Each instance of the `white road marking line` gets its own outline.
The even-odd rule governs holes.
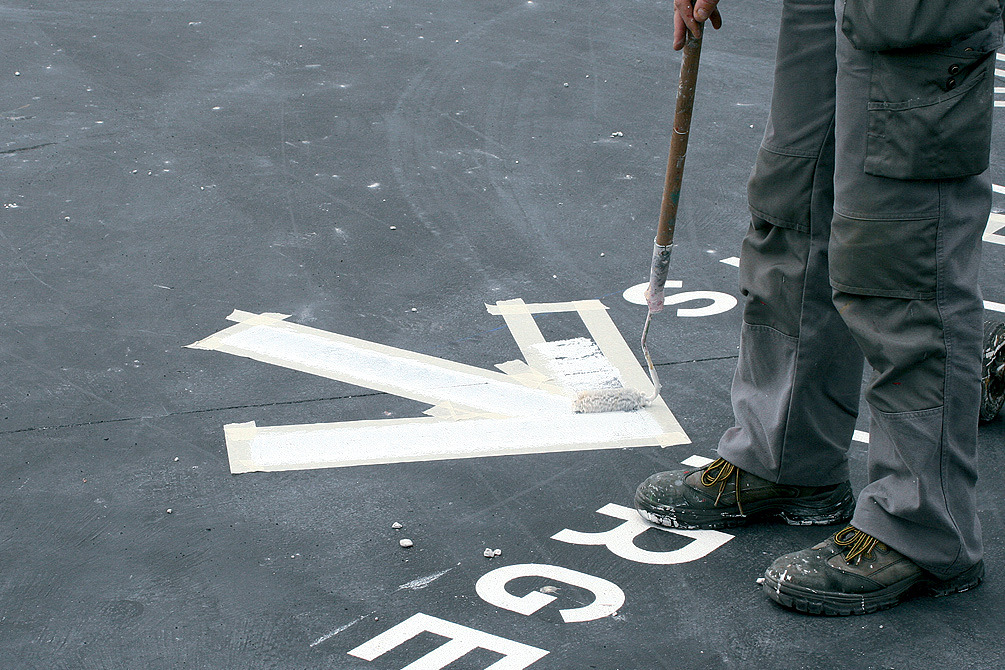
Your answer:
[[[998,312],[1005,313],[1005,303],[1001,303],[984,300],[984,308],[990,311],[994,311]]]
[[[737,305],[737,299],[729,294],[716,291],[687,291],[666,296],[665,303],[667,307],[695,301],[708,301],[708,303],[699,307],[679,307],[676,311],[676,316],[689,318],[717,315],[728,311]],[[629,287],[623,294],[624,299],[629,302],[643,306],[647,305],[645,291],[648,287],[648,282]],[[679,288],[680,281],[666,283],[667,287]]]
[[[738,268],[740,264],[740,257],[729,257],[720,260],[720,262]]]
[[[983,241],[1001,245],[1005,245],[1005,234],[1001,234],[1005,227],[1005,214],[995,213],[990,214],[983,237]]]
[[[869,444],[870,440],[870,434],[867,432],[859,430],[855,430],[853,434],[853,441]]]

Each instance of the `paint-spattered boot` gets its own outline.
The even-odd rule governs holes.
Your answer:
[[[911,597],[922,595],[941,596],[966,591],[979,585],[984,575],[984,566],[982,561],[955,577],[943,580],[924,570],[906,557],[873,537],[851,526],[847,526],[826,540],[809,549],[785,555],[775,560],[765,573],[762,584],[765,593],[782,606],[809,614],[840,616],[870,613],[890,608]]]
[[[665,526],[688,529],[715,529],[743,525],[753,520],[766,519],[780,520],[791,525],[825,525],[847,521],[855,510],[850,483],[844,482],[830,486],[810,487],[777,484],[751,474],[720,458],[700,469],[663,472],[652,475],[637,488],[634,505],[644,518]]]

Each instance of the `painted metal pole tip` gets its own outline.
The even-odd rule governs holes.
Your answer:
[[[573,410],[577,413],[593,413],[635,411],[643,408],[649,405],[652,399],[644,394],[633,389],[623,388],[616,389],[604,389],[581,391],[573,402]]]

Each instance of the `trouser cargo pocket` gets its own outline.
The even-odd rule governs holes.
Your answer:
[[[936,250],[938,218],[862,220],[836,213],[832,222],[829,260],[831,285],[840,291],[860,295],[926,300],[935,298],[937,285]]]
[[[868,133],[864,169],[868,174],[898,179],[945,179],[965,177],[981,173],[988,167],[992,126],[992,106],[994,53],[978,54],[959,49],[943,51],[894,51],[873,53],[868,110]]]
[[[809,233],[811,196],[819,156],[768,147],[762,144],[758,152],[754,168],[747,189],[749,207],[754,215],[774,225]]]

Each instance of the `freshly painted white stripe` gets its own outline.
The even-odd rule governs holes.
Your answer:
[[[247,326],[243,323],[216,334],[213,349],[326,377],[432,404],[451,403],[474,411],[536,414],[568,407],[568,399],[563,396],[526,387],[510,379],[504,374],[458,364],[448,364],[440,359],[280,321]]]
[[[1005,61],[1005,54],[1000,53],[996,53],[996,59],[999,61]]]
[[[286,322],[284,315],[235,312],[230,318],[239,323],[190,346],[199,349],[221,351],[409,398],[433,405],[426,418],[388,419],[270,427],[259,427],[253,422],[224,426],[232,472],[269,471],[565,451],[658,445],[663,446],[688,443],[687,437],[662,399],[639,411],[576,415],[572,410],[570,389],[541,381],[543,375],[521,373],[530,366],[505,366],[518,374],[504,374]],[[606,331],[597,319],[610,321],[605,309],[592,311],[587,327],[604,352],[628,347],[612,323]],[[617,357],[616,375],[623,379],[645,378],[645,373],[633,355]]]
[[[994,87],[994,93],[997,94],[1005,93],[1005,87]]]
[[[713,462],[713,459],[697,455],[693,455],[688,458],[680,462],[690,467],[702,467]]]
[[[1005,186],[996,184],[992,184],[993,192],[1001,194],[1005,194]]]
[[[995,71],[995,75],[1001,77],[1005,77],[1005,69],[996,69]]]
[[[720,262],[729,265],[736,267],[739,267],[740,263],[740,257],[729,257],[720,260]]]
[[[544,367],[549,376],[563,387],[578,391],[597,389],[615,389],[624,387],[617,370],[602,353],[600,349],[592,340],[585,338],[575,338],[566,340],[539,343],[531,346],[541,355],[538,360]]]
[[[984,306],[986,310],[1000,312],[1005,314],[1005,303],[1001,303],[984,300]]]
[[[994,100],[994,107],[1005,107],[1005,101],[1000,100],[996,100],[995,102]]]
[[[857,430],[855,430],[853,434],[853,441],[861,442],[868,444],[870,440],[870,436],[868,432]]]

